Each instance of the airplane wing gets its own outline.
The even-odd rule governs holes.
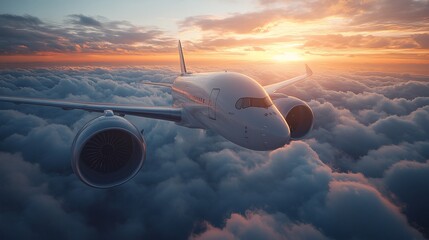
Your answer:
[[[312,70],[309,68],[307,64],[305,65],[306,69],[306,74],[292,78],[281,82],[268,85],[264,86],[264,88],[269,95],[274,93],[278,90],[287,86],[293,84],[297,82],[305,79],[309,77],[313,74]]]
[[[170,83],[164,83],[148,82],[141,82],[141,84],[155,86],[165,87],[172,88],[172,84]]]
[[[0,96],[0,102],[8,102],[18,104],[22,104],[37,105],[55,107],[61,108],[65,110],[70,110],[77,109],[84,110],[90,112],[103,112],[106,110],[112,110],[115,114],[124,115],[130,115],[165,120],[177,122],[180,122],[182,118],[182,108],[162,107],[146,107],[135,105],[126,105],[107,103],[76,102],[72,101],[66,101],[46,99],[25,98],[15,97],[8,97]]]

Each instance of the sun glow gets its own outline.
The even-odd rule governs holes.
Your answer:
[[[274,55],[272,58],[272,60],[279,62],[294,61],[303,61],[304,59],[302,55],[296,52],[289,52],[281,54],[277,55]]]

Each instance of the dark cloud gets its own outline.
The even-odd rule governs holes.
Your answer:
[[[2,14],[1,13],[0,18],[2,22],[5,26],[10,25],[15,25],[24,27],[29,25],[36,26],[43,24],[43,23],[39,18],[28,15],[21,16],[8,14]]]
[[[427,159],[429,159],[429,142],[425,141],[416,141],[418,142],[408,143],[407,142],[394,145],[385,145],[375,150],[370,150],[368,154],[359,159],[359,160],[354,167],[354,171],[361,172],[370,177],[382,177],[385,170],[390,168],[393,165],[405,159],[410,161],[414,161],[423,162]]]
[[[67,210],[61,202],[61,198],[57,198],[50,191],[46,181],[55,176],[48,176],[41,171],[37,164],[34,164],[24,161],[20,155],[16,154],[13,155],[1,152],[0,155],[0,178],[2,182],[0,189],[2,196],[0,199],[1,204],[0,225],[0,236],[4,239],[18,239],[41,238],[45,239],[68,238],[90,239],[95,235],[95,231],[86,225],[84,220],[79,213]]]
[[[425,213],[429,212],[429,207],[427,203],[429,200],[429,188],[427,188],[429,175],[429,163],[428,161],[420,163],[418,162],[404,160],[397,163],[388,170],[384,180],[387,187],[394,195],[399,204],[403,205],[405,210],[404,211],[409,218],[411,223],[418,229],[426,234],[429,234],[429,221]],[[429,160],[429,157],[425,158]]]
[[[0,54],[12,54],[21,53],[25,54],[44,51],[53,52],[64,52],[75,51],[75,46],[71,44],[65,39],[60,39],[61,35],[57,30],[49,28],[40,19],[30,16],[20,16],[5,14],[1,14],[0,19],[2,23],[0,26]]]
[[[71,21],[74,24],[86,26],[95,27],[102,27],[102,23],[99,21],[91,17],[80,14],[74,14],[69,16],[72,18]]]
[[[175,40],[165,36],[164,32],[157,29],[140,27],[131,24],[127,22],[109,21],[104,19],[100,20],[84,15],[69,15],[70,20],[63,25],[57,26],[46,23],[37,18],[30,16],[20,16],[5,14],[0,14],[0,20],[2,23],[0,26],[0,54],[6,55],[17,54],[21,54],[50,53],[54,52],[59,53],[113,53],[122,54],[131,52],[139,54],[147,52],[162,52],[167,51],[175,46]]]
[[[316,121],[314,129],[304,141],[298,141],[272,152],[255,152],[237,146],[210,131],[183,128],[169,122],[131,117],[125,117],[144,130],[147,145],[147,159],[141,172],[128,183],[109,190],[92,189],[78,180],[71,171],[69,159],[69,148],[76,132],[87,122],[99,114],[2,103],[0,113],[0,239],[28,238],[131,239],[220,239],[407,239],[424,239],[428,226],[424,215],[427,196],[426,172],[429,155],[428,137],[429,103],[427,77],[409,74],[324,72],[314,75],[312,79],[295,85],[283,92],[305,99],[313,109]],[[120,68],[84,68],[69,68],[4,69],[0,71],[0,95],[127,103],[136,103],[144,105],[170,105],[172,100],[169,89],[142,86],[143,81],[172,82],[177,73],[170,69]],[[287,77],[283,74],[261,74],[258,68],[249,68],[250,75],[257,74],[259,80],[280,81]]]
[[[395,239],[419,238],[417,231],[413,229],[407,229],[402,227],[406,222],[405,217],[399,214],[398,209],[380,195],[377,190],[369,186],[360,183],[346,182],[335,182],[330,184],[330,190],[326,198],[326,206],[321,210],[315,209],[319,216],[315,217],[320,226],[328,234],[332,236],[336,239],[378,239],[382,238]],[[360,231],[355,231],[356,227]]]

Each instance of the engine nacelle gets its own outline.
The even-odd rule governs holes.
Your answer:
[[[284,95],[285,94],[278,94],[278,96],[274,96],[272,99],[274,103],[285,119],[289,126],[291,134],[291,139],[296,140],[302,138],[312,129],[314,117],[313,113],[310,107],[303,101],[297,98]]]
[[[139,171],[143,164],[146,154],[146,145],[143,137],[135,126],[124,118],[114,115],[113,112],[108,110],[105,115],[94,119],[86,124],[78,133],[75,138],[72,147],[72,167],[76,175],[85,183],[93,187],[102,188],[107,188],[119,185],[126,182],[135,176]]]

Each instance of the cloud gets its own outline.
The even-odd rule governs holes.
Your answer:
[[[386,238],[393,239],[416,238],[420,237],[416,230],[402,227],[406,223],[406,219],[399,213],[398,209],[385,199],[381,195],[377,190],[367,185],[351,182],[334,182],[330,184],[330,190],[326,198],[326,207],[320,211],[315,210],[318,213],[317,220],[325,232],[333,236],[337,239],[348,239],[352,238],[363,239],[373,239]],[[355,231],[356,227],[360,231]]]
[[[427,235],[429,232],[429,222],[424,213],[428,211],[429,209],[426,203],[429,199],[429,194],[428,190],[425,186],[427,185],[429,169],[429,161],[418,163],[420,162],[408,161],[403,160],[397,163],[390,168],[387,172],[384,180],[387,187],[395,196],[399,204],[403,204],[405,209],[404,211],[409,218],[411,223],[418,229]],[[429,157],[426,157],[427,160]]]
[[[102,23],[99,21],[91,17],[80,14],[74,14],[69,16],[73,19],[71,21],[73,24],[86,26],[95,27],[102,27]]]
[[[0,15],[3,23],[7,26],[8,25],[15,25],[24,27],[29,25],[36,26],[37,26],[43,23],[42,22],[39,18],[28,15],[21,16],[8,14],[4,14]]]
[[[395,145],[385,145],[375,150],[370,150],[367,155],[363,156],[356,164],[354,167],[354,171],[361,172],[370,177],[382,177],[384,172],[396,163],[397,163],[405,159],[409,161],[414,161],[423,162],[429,158],[429,150],[428,152],[429,143],[426,141],[419,141],[411,143],[402,143]]]
[[[66,238],[115,239],[119,238],[182,239],[232,239],[266,237],[274,239],[422,239],[427,236],[427,222],[423,215],[427,196],[425,175],[427,166],[429,130],[427,126],[429,111],[428,81],[426,76],[375,72],[319,72],[309,80],[283,90],[287,94],[299,97],[310,103],[315,115],[315,127],[307,138],[271,152],[255,152],[240,147],[209,131],[179,127],[173,123],[127,116],[139,129],[143,129],[147,145],[147,158],[143,168],[137,176],[126,184],[107,190],[92,189],[81,182],[72,173],[69,163],[69,148],[76,132],[87,122],[99,114],[24,105],[0,104],[0,178],[4,184],[0,186],[1,202],[0,226],[3,238]],[[172,82],[177,73],[171,69],[67,67],[0,70],[0,95],[34,97],[102,102],[134,103],[144,105],[171,105],[172,99],[168,89],[143,86],[143,81]],[[272,74],[255,67],[254,71],[261,82],[278,81],[287,78],[285,74]]]
[[[429,34],[418,34],[414,36],[415,41],[422,47],[420,48],[427,48],[425,49],[429,48]]]
[[[336,49],[365,49],[367,54],[371,52],[389,58],[394,57],[403,59],[409,57],[405,54],[393,51],[397,49],[416,49],[412,54],[420,54],[417,49],[427,49],[427,13],[429,9],[429,2],[408,0],[404,1],[390,1],[386,0],[374,1],[307,0],[303,1],[261,0],[258,7],[251,11],[231,13],[222,16],[202,15],[189,17],[178,22],[182,31],[192,31],[196,29],[202,31],[202,38],[193,41],[198,48],[216,50],[228,47],[244,46],[248,49],[254,46],[263,47],[268,46],[278,48],[279,44],[298,43],[303,45],[302,49],[313,55],[326,56],[359,56],[359,53],[338,53]],[[279,37],[286,32],[290,35],[287,39]],[[389,56],[383,49],[391,49]],[[327,49],[336,53],[326,53]],[[424,54],[417,58],[423,60]]]
[[[208,228],[200,235],[194,235],[191,239],[207,240],[212,239],[278,239],[329,239],[312,226],[307,224],[291,223],[284,214],[279,213],[271,215],[261,211],[252,212],[248,210],[244,216],[239,214],[234,213],[226,220],[225,227],[221,229],[214,227],[208,224],[204,227]]]
[[[82,216],[78,213],[67,211],[62,204],[60,199],[58,199],[50,193],[49,188],[45,181],[51,178],[40,170],[37,164],[32,164],[23,160],[21,156],[17,154],[13,155],[1,152],[0,155],[0,171],[2,184],[0,188],[2,195],[1,201],[2,207],[2,213],[0,217],[0,227],[2,238],[7,239],[43,238],[46,239],[69,238],[90,239],[95,232],[82,221]]]
[[[0,33],[2,37],[0,41],[0,54],[5,55],[9,54],[22,53],[26,54],[36,52],[48,51],[55,52],[63,52],[74,51],[76,46],[60,39],[60,34],[55,29],[51,29],[44,24],[40,19],[28,15],[24,16],[20,16],[5,14],[1,14],[0,19],[2,23],[0,27]]]
[[[384,24],[391,27],[398,26],[412,26],[412,23],[423,21],[426,19],[426,13],[429,9],[429,5],[428,1],[399,0],[391,1],[387,0],[373,1],[349,1],[333,0],[303,1],[271,0],[259,0],[260,4],[264,6],[268,6],[277,4],[284,7],[288,14],[284,14],[287,16],[291,15],[298,19],[305,20],[311,19],[313,20],[333,16],[341,16],[351,19],[350,26],[370,23],[373,24]],[[298,9],[297,14],[294,14],[293,8]]]
[[[400,26],[401,25],[410,26],[410,24],[422,21],[427,17],[426,13],[429,9],[429,1],[419,1],[407,0],[403,1],[399,0],[391,1],[385,0],[380,1],[376,1],[372,2],[371,7],[367,10],[358,15],[353,19],[352,24],[373,23],[393,23]]]
[[[128,22],[111,21],[104,19],[98,20],[91,17],[79,14],[70,15],[68,21],[62,25],[53,25],[46,23],[35,17],[27,15],[21,16],[6,14],[1,14],[0,19],[3,24],[0,27],[0,54],[4,55],[23,54],[50,53],[115,53],[120,54],[133,52],[133,53],[162,52],[168,50],[177,43],[172,39],[166,36],[164,32],[158,29],[136,26]]]
[[[233,13],[222,16],[202,15],[190,16],[177,22],[181,31],[201,30],[200,35],[188,41],[189,49],[197,51],[229,50],[225,54],[248,55],[249,51],[265,49],[269,52],[289,44],[297,44],[310,55],[329,56],[360,56],[359,53],[326,53],[326,50],[349,49],[364,49],[372,52],[377,51],[381,57],[402,59],[411,58],[423,60],[425,56],[421,51],[428,48],[426,19],[424,14],[429,7],[426,1],[396,1],[342,1],[332,0],[310,1],[260,1],[260,5],[253,11]],[[126,21],[115,21],[104,18],[79,14],[68,15],[62,24],[52,24],[31,15],[22,15],[0,14],[0,21],[4,24],[0,25],[0,55],[54,55],[59,53],[68,54],[84,53],[89,54],[142,55],[156,53],[170,53],[175,51],[176,39],[171,37],[168,31],[146,26],[139,26]],[[294,28],[294,23],[300,23],[299,31],[288,31],[285,35],[285,29]],[[397,49],[411,49],[410,53],[398,53]],[[378,50],[389,49],[392,56]],[[333,26],[336,34],[329,34]],[[381,29],[390,30],[388,35]],[[325,26],[331,26],[328,31]],[[336,19],[334,24],[331,19]]]
[[[280,43],[299,43],[303,45],[303,49],[315,55],[324,56],[336,56],[332,53],[326,53],[325,50],[350,49],[364,49],[371,53],[383,49],[427,49],[427,34],[426,13],[429,9],[429,1],[415,1],[411,0],[403,1],[348,1],[330,0],[304,1],[262,0],[259,7],[253,11],[230,13],[222,16],[202,15],[189,17],[178,22],[182,31],[191,31],[198,28],[202,33],[202,38],[192,41],[200,49],[216,50],[228,47],[244,46],[248,48],[255,46],[263,47],[267,45],[276,46]],[[341,56],[357,56],[357,53],[335,53]],[[299,22],[298,30],[289,31],[284,29],[294,28]],[[286,38],[280,36],[286,32],[290,33]],[[396,53],[395,57],[402,58],[407,56],[401,56]],[[382,55],[387,56],[386,52],[378,52]],[[389,30],[389,34],[385,34],[384,30]],[[330,34],[333,30],[336,34]],[[321,50],[322,54],[316,52]]]
[[[232,48],[246,48],[246,50],[257,51],[263,51],[263,47],[274,43],[278,43],[287,42],[295,40],[295,37],[288,35],[276,37],[258,38],[254,37],[242,38],[239,39],[234,37],[206,37],[199,41],[190,42],[189,49],[191,50],[195,49],[200,50],[218,50]]]
[[[189,17],[179,23],[182,28],[197,27],[204,31],[214,31],[220,33],[226,33],[231,32],[240,34],[251,33],[261,33],[269,31],[272,27],[282,21],[291,21],[298,22],[319,20],[331,16],[347,16],[354,15],[368,8],[369,4],[364,1],[336,1],[325,0],[321,1],[261,1],[261,4],[270,6],[274,2],[283,2],[282,6],[268,7],[258,11],[242,13],[233,13],[221,18],[207,15]]]
[[[281,19],[281,10],[266,10],[264,11],[255,12],[247,13],[241,13],[226,17],[222,18],[216,18],[212,16],[195,16],[189,17],[179,23],[182,28],[197,27],[204,31],[231,32],[239,33],[260,32],[264,32],[268,30],[270,25],[274,23],[277,20]]]
[[[370,35],[365,35],[367,36],[360,35],[344,36],[340,34],[335,35],[309,36],[306,41],[303,47],[306,48],[317,48],[315,49],[326,48],[340,49],[349,48],[382,49],[405,49],[422,48],[422,45],[416,42],[416,40],[411,37],[378,37]]]

